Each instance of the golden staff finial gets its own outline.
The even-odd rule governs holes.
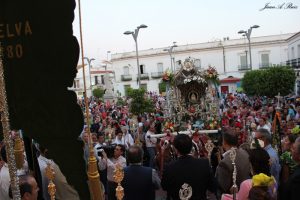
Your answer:
[[[50,163],[49,161],[47,164],[47,166],[45,170],[46,177],[47,177],[49,181],[48,188],[48,192],[50,196],[51,200],[55,200],[56,187],[54,183],[53,182],[53,181],[55,177],[55,173],[53,168]]]
[[[87,96],[86,87],[85,70],[84,59],[83,38],[82,30],[81,9],[81,5],[80,0],[78,0],[79,19],[80,33],[80,41],[81,53],[81,57],[83,72],[84,93],[85,110],[86,114],[87,132],[89,136],[89,148],[90,154],[88,164],[88,170],[87,175],[88,173],[89,184],[91,195],[93,200],[103,200],[103,193],[102,188],[100,182],[100,177],[97,166],[97,161],[95,157],[94,150],[94,149],[91,142],[91,137],[89,119],[90,114],[89,111],[89,104]]]
[[[121,185],[121,183],[124,177],[124,173],[123,169],[121,165],[117,164],[116,167],[116,169],[114,171],[114,175],[113,177],[115,181],[118,185],[116,188],[116,194],[117,200],[122,200],[124,196],[124,189]]]
[[[4,72],[4,68],[2,60],[2,49],[3,51],[2,46],[0,42],[0,119],[2,124],[3,130],[4,140],[6,147],[6,152],[8,161],[8,165],[11,182],[12,193],[14,200],[21,200],[21,198],[19,186],[19,180],[17,174],[17,169],[12,139],[10,135],[9,113],[8,110],[7,98],[5,86]]]
[[[23,167],[24,163],[24,146],[22,140],[18,134],[15,139],[14,149],[15,159],[16,161],[16,165],[17,169],[21,169]]]

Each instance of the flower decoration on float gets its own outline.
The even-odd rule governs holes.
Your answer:
[[[220,129],[220,122],[216,119],[217,118],[212,116],[210,117],[209,117],[205,123],[205,127],[207,130],[211,130]]]
[[[165,82],[173,82],[174,78],[174,74],[172,73],[170,69],[168,69],[163,73],[162,78],[162,80]]]
[[[172,131],[173,133],[174,129],[174,123],[170,122],[172,121],[167,120],[164,126],[164,130],[168,130],[168,129]]]
[[[205,80],[208,80],[206,81],[210,80],[215,82],[219,81],[218,80],[219,75],[215,67],[209,66],[207,67],[209,68],[204,71],[204,76]]]
[[[267,187],[272,186],[275,182],[275,178],[272,176],[267,176],[266,174],[262,173],[259,174],[252,177],[252,183],[254,187],[257,186],[263,186]]]
[[[168,69],[163,73],[162,80],[163,78],[163,81],[169,82],[167,81],[172,81],[174,78],[174,74],[170,71],[172,70]]]
[[[294,127],[291,131],[292,134],[299,134],[300,132],[300,127],[298,125]]]

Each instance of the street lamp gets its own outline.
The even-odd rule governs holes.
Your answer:
[[[141,87],[140,78],[140,68],[139,64],[138,49],[138,44],[137,39],[139,31],[139,29],[143,28],[147,28],[148,26],[143,24],[139,26],[133,31],[135,32],[131,31],[127,31],[123,33],[126,35],[132,35],[135,42],[136,48],[136,57],[137,61],[138,75],[138,85],[139,89]]]
[[[107,60],[105,67],[105,71],[107,71],[107,67],[108,61],[109,63],[108,57],[111,52],[112,51],[107,51],[106,62]]]
[[[170,47],[163,50],[163,51],[167,51],[169,53],[171,61],[171,71],[174,72],[175,72],[175,62],[173,57],[172,56],[173,49],[174,47],[178,47],[176,44],[176,42],[173,42],[173,45]],[[174,65],[174,70],[173,67],[173,63]]]
[[[91,62],[95,60],[96,59],[92,58],[84,57],[85,61],[86,59],[88,63],[89,72],[90,86],[90,90],[92,86],[91,77]]]
[[[253,28],[259,28],[259,27],[258,25],[255,25],[251,26],[248,30],[248,31],[241,30],[237,33],[240,34],[245,34],[246,38],[247,36],[249,48],[250,66],[250,70],[252,70],[252,64],[251,49],[251,43],[250,38],[252,31]]]

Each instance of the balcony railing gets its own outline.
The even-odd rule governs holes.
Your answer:
[[[140,79],[142,80],[149,79],[149,74],[147,73],[142,73],[144,74],[140,74]],[[138,75],[137,76],[138,78]]]
[[[248,70],[250,70],[251,69],[249,65],[239,65],[238,68],[239,71]]]
[[[128,81],[132,80],[132,75],[121,75],[121,80],[124,81]]]
[[[151,72],[151,77],[154,78],[161,78],[163,74],[163,72]]]
[[[260,69],[264,69],[272,66],[272,63],[259,63],[259,67]]]
[[[286,61],[286,65],[290,66],[294,68],[300,68],[300,58],[296,58],[298,59],[294,59]]]

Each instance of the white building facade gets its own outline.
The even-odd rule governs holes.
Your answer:
[[[189,57],[194,58],[196,67],[205,69],[209,66],[215,67],[220,75],[220,79],[231,77],[238,78],[242,78],[245,72],[250,69],[249,47],[247,39],[225,39],[227,40],[195,44],[183,45],[173,48],[172,56],[177,64],[179,60],[183,61]],[[271,36],[255,37],[251,38],[252,70],[261,69],[276,65],[286,65],[289,58],[298,59],[298,64],[300,56],[299,32],[297,37],[294,36],[298,34],[292,34],[270,35]],[[169,53],[163,50],[166,48],[156,48],[158,49],[139,50],[139,59],[141,74],[141,86],[152,92],[159,92],[159,85],[163,73],[167,68],[171,69],[171,59]],[[121,95],[125,95],[126,88],[130,87],[134,88],[138,88],[137,78],[138,72],[136,56],[136,51],[113,54],[111,58],[112,68],[115,73],[114,92],[118,91]],[[294,46],[293,50],[289,47],[290,43]]]
[[[293,67],[297,76],[295,87],[295,93],[298,95],[300,95],[300,32],[298,32],[298,33],[294,35],[287,39],[288,47],[288,58],[287,65],[289,65]]]
[[[74,80],[73,85],[69,90],[75,91],[78,97],[83,97],[84,91],[84,87],[83,70],[84,68],[85,75],[86,87],[87,95],[88,97],[92,95],[92,90],[98,87],[101,88],[105,89],[105,78],[106,73],[108,73],[111,80],[114,80],[114,73],[111,69],[107,69],[103,67],[93,67],[89,68],[87,64],[83,69],[82,65],[78,65],[77,68],[78,71],[75,79]]]

